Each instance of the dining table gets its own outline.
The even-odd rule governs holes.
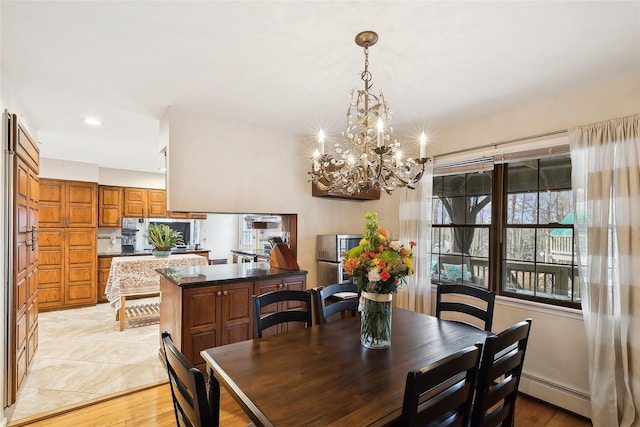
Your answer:
[[[110,270],[106,286],[105,293],[109,302],[116,311],[121,332],[125,327],[125,321],[129,319],[159,317],[159,303],[142,304],[126,307],[127,298],[159,295],[160,289],[160,274],[155,270],[172,267],[203,266],[208,265],[208,259],[203,256],[195,254],[173,254],[167,257],[157,257],[153,255],[143,256],[134,256],[114,257],[111,262]]]
[[[257,426],[392,426],[400,420],[407,372],[420,369],[460,350],[483,342],[490,333],[465,324],[394,307],[392,317],[392,343],[388,349],[369,349],[362,346],[360,340],[360,317],[350,317],[285,333],[207,349],[200,353],[207,363],[207,374],[216,378]]]

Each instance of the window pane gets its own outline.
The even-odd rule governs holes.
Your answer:
[[[535,237],[535,229],[523,228],[508,228],[506,231],[505,249],[506,259],[518,261],[534,261],[535,257],[535,246],[536,242]]]
[[[544,158],[539,160],[539,168],[540,172],[539,189],[544,191],[555,190],[571,190],[571,163],[570,156],[568,153],[567,155]]]
[[[491,224],[491,196],[482,196],[480,197],[468,197],[466,206],[467,212],[465,223],[470,225],[479,224]]]
[[[467,184],[466,193],[468,195],[491,195],[492,189],[492,171],[481,171],[483,172],[472,173],[466,174],[466,186]]]
[[[542,224],[556,223],[569,224],[573,224],[572,205],[573,199],[572,190],[566,190],[564,191],[543,191],[539,193],[539,201],[540,205],[539,214],[539,223]]]
[[[508,163],[508,193],[512,193],[531,192],[538,191],[538,160],[533,160],[529,161]]]
[[[507,224],[537,224],[537,210],[538,206],[537,202],[538,198],[538,193],[516,193],[514,194],[509,194],[507,198]]]

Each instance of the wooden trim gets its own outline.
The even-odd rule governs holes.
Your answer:
[[[320,197],[341,199],[354,200],[379,200],[381,193],[379,189],[375,189],[366,191],[367,192],[356,193],[352,195],[347,195],[340,193],[335,192],[331,192],[318,188],[316,184],[312,183],[312,197]]]

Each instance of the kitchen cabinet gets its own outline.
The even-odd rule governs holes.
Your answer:
[[[253,338],[252,303],[253,282],[250,281],[218,286],[184,289],[184,293],[171,284],[162,283],[167,279],[161,278],[161,319],[167,314],[173,313],[173,318],[168,320],[178,320],[182,327],[176,326],[171,330],[181,329],[182,333],[177,334],[183,354],[197,367],[202,370],[206,369],[205,363],[199,353],[204,349],[246,340]],[[165,303],[173,299],[172,309],[167,307]],[[167,289],[172,289],[176,293],[172,294]],[[161,329],[165,327],[161,322]],[[175,312],[176,307],[179,311]]]
[[[40,182],[40,193],[41,197],[39,223],[39,239],[38,254],[42,261],[38,273],[39,308],[42,312],[63,308],[92,305],[96,304],[96,248],[98,187],[96,183],[47,179],[42,178]]]
[[[96,228],[42,228],[39,233],[39,249],[40,267],[38,273],[39,306],[41,311],[47,311],[64,308],[82,306],[95,305],[97,301],[96,296]]]
[[[207,219],[207,215],[205,214],[200,214],[187,212],[169,211],[167,212],[169,218],[178,219]]]
[[[59,180],[40,178],[39,227],[43,228],[56,227],[97,227],[97,184],[88,182]]]
[[[123,187],[107,186],[100,185],[98,188],[98,226],[103,227],[115,227],[120,228],[122,224]]]
[[[199,354],[204,349],[252,339],[254,335],[253,328],[253,303],[252,296],[260,290],[275,289],[306,289],[306,271],[289,271],[269,267],[268,263],[252,263],[247,265],[239,264],[211,265],[198,268],[198,272],[190,277],[188,269],[169,269],[161,270],[160,289],[161,293],[160,312],[160,331],[170,331],[176,344],[188,360],[201,370],[206,369],[204,361]],[[261,275],[256,276],[256,271],[262,271]]]
[[[277,278],[256,282],[255,287],[255,295],[260,295],[269,292],[285,290],[306,290],[306,275],[295,275],[292,276]],[[288,301],[275,304],[262,308],[261,313],[266,314],[282,311],[302,308],[302,302],[296,301]],[[304,328],[303,324],[296,323],[284,324],[275,325],[262,331],[264,336],[275,335],[281,333],[297,329]]]
[[[166,204],[166,190],[129,187],[124,187],[123,217],[144,218],[163,218],[167,217]]]

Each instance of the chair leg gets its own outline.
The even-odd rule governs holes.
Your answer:
[[[126,298],[125,296],[121,296],[121,305],[119,311],[119,326],[121,332],[125,329],[125,322],[126,324],[125,315],[125,304]]]

